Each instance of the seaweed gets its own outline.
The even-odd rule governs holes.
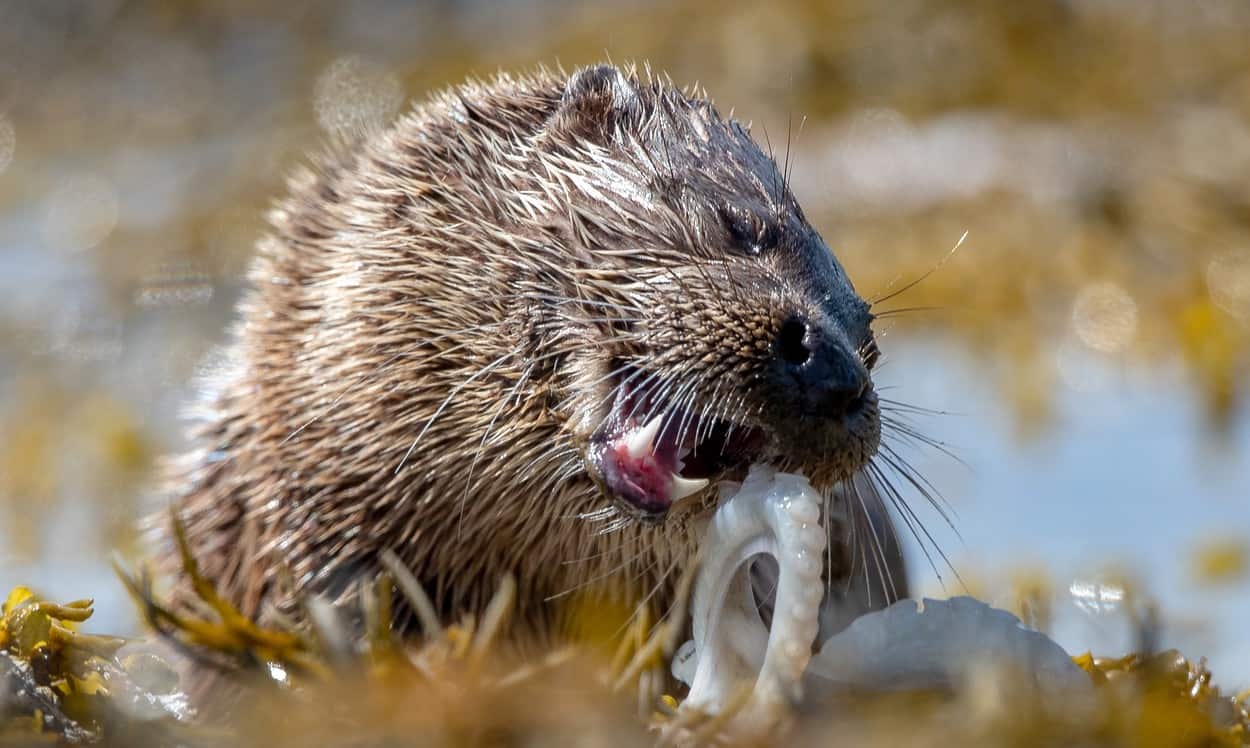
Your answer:
[[[718,715],[683,709],[664,672],[685,612],[656,623],[645,614],[632,617],[610,652],[583,642],[522,647],[502,636],[515,596],[515,582],[504,576],[485,612],[448,623],[440,620],[421,585],[393,554],[383,554],[384,573],[361,583],[358,607],[351,615],[314,596],[305,596],[303,620],[262,625],[242,615],[203,577],[175,522],[184,572],[198,600],[190,613],[161,600],[147,566],[116,568],[161,648],[152,643],[82,633],[77,628],[93,614],[90,599],[57,605],[20,586],[8,596],[0,623],[0,744],[233,745],[333,745],[583,743],[610,745],[702,745],[735,743],[725,728],[749,689]],[[1085,654],[1072,658],[1094,683],[1093,698],[1048,701],[1024,685],[1025,680],[988,662],[969,680],[948,689],[904,692],[844,691],[808,699],[769,740],[816,745],[835,739],[869,745],[999,745],[1250,746],[1250,692],[1230,697],[1216,686],[1204,660],[1192,661],[1171,650],[1109,659]],[[230,694],[228,708],[192,710],[187,701],[206,677],[219,678],[212,692]],[[390,627],[392,606],[400,598],[422,622],[420,636],[402,640]]]

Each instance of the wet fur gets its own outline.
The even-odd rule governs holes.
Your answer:
[[[517,622],[531,629],[550,627],[568,593],[585,591],[665,610],[678,574],[695,557],[700,515],[714,492],[678,507],[661,523],[639,522],[603,497],[580,455],[612,395],[613,372],[623,366],[674,402],[731,421],[768,426],[770,457],[829,488],[865,464],[878,447],[870,428],[857,440],[826,438],[786,410],[788,395],[759,383],[781,320],[796,307],[866,328],[867,309],[802,214],[773,162],[738,123],[721,118],[704,96],[684,93],[665,81],[601,66],[567,75],[549,71],[464,85],[436,95],[388,128],[294,176],[288,197],[271,213],[272,233],[261,242],[225,373],[206,397],[194,449],[172,465],[173,503],[205,572],[247,615],[264,618],[271,608],[292,613],[295,588],[347,600],[360,579],[378,572],[380,551],[391,548],[408,564],[446,615],[480,609],[506,571],[518,580]],[[732,248],[722,219],[726,207],[744,212],[782,249],[761,257]],[[889,554],[897,593],[905,587],[890,531]],[[399,607],[396,625],[413,626],[411,613]],[[831,558],[838,580],[854,572]]]

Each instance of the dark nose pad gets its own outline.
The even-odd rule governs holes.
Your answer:
[[[854,352],[828,332],[795,315],[784,322],[778,334],[776,352],[780,363],[787,376],[799,390],[799,398],[804,414],[827,417],[841,417],[859,408],[869,384],[868,373]]]

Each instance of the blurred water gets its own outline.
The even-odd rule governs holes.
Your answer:
[[[1124,606],[1112,605],[1102,610],[1080,609],[1072,588],[1129,575],[1144,595],[1158,598],[1164,619],[1161,645],[1208,657],[1223,683],[1250,685],[1250,641],[1243,632],[1250,617],[1250,580],[1212,588],[1197,581],[1193,554],[1213,540],[1245,535],[1250,477],[1250,419],[1241,417],[1228,441],[1213,448],[1203,424],[1200,407],[1187,392],[1177,371],[1145,373],[1115,366],[1115,361],[1090,361],[1090,376],[1102,381],[1082,390],[1064,386],[1052,426],[1044,436],[1021,442],[1016,425],[986,383],[984,369],[939,340],[897,346],[882,379],[898,386],[890,395],[919,406],[962,413],[917,418],[925,433],[946,442],[965,465],[928,448],[912,463],[938,487],[956,510],[958,537],[934,512],[919,511],[958,572],[984,583],[988,600],[1008,606],[1007,582],[1012,574],[1043,568],[1057,589],[1055,638],[1073,654],[1092,649],[1099,656],[1130,651],[1136,643]],[[938,558],[935,572],[914,540],[908,544],[910,566],[922,595],[959,594],[963,588]]]

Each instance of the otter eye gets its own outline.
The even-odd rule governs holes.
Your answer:
[[[738,206],[726,205],[720,211],[722,220],[733,242],[747,254],[755,257],[765,251],[776,247],[779,242],[780,234],[778,227],[773,223],[762,218],[752,211]]]
[[[721,216],[727,230],[733,242],[749,254],[758,254],[758,229],[755,223],[753,214],[741,208],[730,206],[724,206],[721,210]]]

